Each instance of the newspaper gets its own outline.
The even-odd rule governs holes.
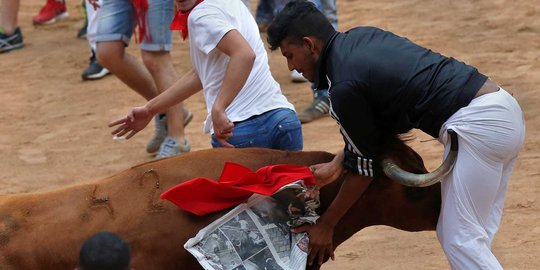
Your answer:
[[[306,223],[314,224],[318,217],[315,210],[319,205],[318,189],[305,187],[304,182],[300,180],[283,187],[272,196],[253,195],[246,203],[241,204],[208,226],[200,230],[196,236],[188,240],[183,247],[195,256],[203,268],[207,270],[244,270],[253,270],[257,269],[266,270],[294,270],[305,269],[306,265],[309,239],[306,233],[292,233],[290,228]]]

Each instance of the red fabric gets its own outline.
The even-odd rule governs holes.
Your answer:
[[[183,12],[179,10],[175,16],[170,26],[170,30],[178,30],[182,31],[182,37],[184,41],[188,36],[188,17],[190,13],[193,9],[195,7],[203,1],[204,0],[198,0],[195,4],[190,10]]]
[[[315,179],[309,168],[305,166],[293,165],[276,165],[263,167],[255,172],[241,165],[227,162],[218,181],[205,178],[196,178],[180,184],[164,192],[159,198],[170,201],[179,207],[200,216],[213,212],[225,209],[244,202],[254,193],[270,196],[283,186],[298,180],[303,180],[307,186],[315,185]]]
[[[139,44],[142,40],[151,41],[151,35],[149,31],[147,31],[147,21],[148,1],[146,0],[130,0],[134,8],[134,15],[137,21],[139,32],[138,40]]]

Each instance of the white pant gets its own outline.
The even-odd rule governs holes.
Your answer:
[[[452,129],[458,134],[459,151],[454,169],[441,183],[442,206],[437,226],[437,236],[447,257],[452,269],[472,270],[477,269],[503,269],[491,250],[491,244],[500,224],[508,181],[515,163],[518,152],[524,142],[525,130],[525,125],[522,112],[516,100],[506,90],[501,89],[496,92],[483,95],[471,101],[469,105],[461,109],[453,115],[443,124],[439,139],[445,146],[446,154],[449,149],[449,140],[445,130]]]
[[[97,31],[97,11],[100,9],[94,10],[94,7],[90,4],[88,0],[85,0],[87,19],[88,19],[87,32],[87,41],[88,41],[91,48],[95,53],[96,49],[96,43],[95,38]],[[99,0],[98,0],[97,2],[100,6],[102,2],[103,1]]]

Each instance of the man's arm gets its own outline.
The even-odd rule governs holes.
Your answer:
[[[232,136],[232,131],[234,126],[227,116],[225,110],[238,94],[247,80],[251,71],[256,57],[255,53],[241,34],[237,30],[233,29],[226,33],[216,46],[216,48],[230,57],[230,58],[220,91],[214,103],[211,111],[214,128],[214,134],[217,140],[224,146],[233,147],[229,144],[225,140]]]
[[[319,265],[323,264],[325,256],[334,259],[334,250],[333,241],[334,229],[337,224],[352,206],[362,195],[372,181],[372,178],[357,174],[348,173],[345,177],[344,181],[336,197],[324,214],[318,219],[315,225],[306,225],[293,229],[295,233],[307,231],[310,238],[308,264],[310,265],[316,260]]]
[[[320,265],[327,256],[333,259],[334,255],[333,237],[335,226],[353,205],[362,195],[372,181],[373,171],[372,157],[376,152],[379,134],[374,122],[374,117],[371,106],[363,94],[363,85],[353,80],[334,84],[331,89],[332,112],[338,123],[346,144],[344,150],[337,155],[332,162],[320,167],[313,166],[318,184],[327,184],[337,179],[345,168],[348,172],[336,197],[327,210],[314,225],[307,229],[310,236],[310,251],[308,263],[312,264],[316,259]]]
[[[193,70],[192,70],[185,74],[170,87],[165,91],[151,100],[141,107],[136,107],[131,110],[128,115],[119,119],[109,123],[109,127],[118,126],[115,130],[111,132],[114,135],[120,137],[126,135],[127,140],[146,127],[154,115],[160,112],[164,112],[167,108],[180,102],[202,89],[202,85],[197,73]]]
[[[333,160],[327,163],[323,163],[317,164],[310,166],[311,171],[315,177],[318,186],[321,187],[325,185],[329,184],[337,180],[341,176],[342,176],[345,171],[343,167],[344,155],[344,151],[342,150],[337,153]]]
[[[334,84],[331,89],[331,101],[332,113],[339,125],[345,143],[344,152],[344,159],[343,166],[347,170],[371,177],[374,177],[374,169],[378,166],[376,163],[376,156],[379,152],[381,134],[380,129],[376,120],[377,109],[372,103],[375,98],[365,94],[368,91],[363,83],[355,81],[347,81]]]
[[[162,112],[166,111],[170,107],[183,101],[202,89],[202,84],[199,77],[197,73],[192,69],[184,75],[165,91],[148,102],[145,106],[152,115]]]

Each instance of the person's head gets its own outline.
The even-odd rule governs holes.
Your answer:
[[[79,265],[79,270],[130,270],[130,251],[128,245],[122,238],[115,234],[110,232],[99,232],[86,240],[83,244],[80,250]]]
[[[183,12],[185,12],[191,10],[199,0],[175,0],[176,5],[177,9]]]
[[[283,55],[287,60],[289,70],[295,69],[310,81],[314,81],[316,63],[326,42],[335,31],[328,19],[317,9],[313,3],[303,0],[289,2],[282,11],[278,13],[270,25],[267,30],[268,38],[268,42],[272,51],[280,48]]]

